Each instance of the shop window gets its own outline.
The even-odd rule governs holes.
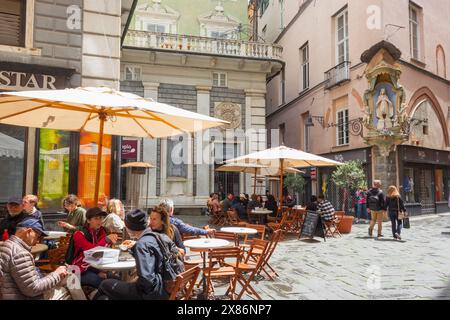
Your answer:
[[[25,46],[25,42],[26,0],[0,0],[0,45],[6,45],[10,46],[23,47]]]
[[[97,168],[98,139],[99,135],[92,133],[86,133],[84,132],[80,134],[80,143],[78,173],[78,196],[82,201],[84,206],[89,207],[97,206],[94,203],[95,183]],[[101,164],[99,199],[105,196],[109,197],[110,192],[111,170],[111,155],[112,137],[109,135],[105,135],[103,139],[103,144]]]
[[[412,168],[406,168],[404,169],[403,182],[402,187],[404,195],[404,199],[407,203],[411,203],[416,202],[414,188],[414,169]]]
[[[220,200],[226,198],[226,194],[231,192],[235,194],[239,194],[240,190],[240,173],[234,172],[220,172],[214,171],[214,190],[219,193]],[[240,156],[239,147],[239,143],[218,143],[214,145],[214,149],[215,169],[223,165],[224,161],[232,159]]]
[[[24,181],[24,169],[26,128],[1,124],[0,125],[0,199],[0,203],[4,203],[8,201],[8,198],[15,196],[22,196],[24,189],[23,185]]]
[[[63,131],[47,129],[41,129],[39,132],[39,155],[38,186],[39,208],[46,210],[51,209],[61,209],[61,201],[68,193],[69,180],[70,142],[70,133]]]

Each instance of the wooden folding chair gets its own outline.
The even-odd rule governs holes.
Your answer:
[[[238,296],[236,300],[240,300],[245,292],[255,296],[259,301],[261,298],[251,285],[251,281],[253,281],[255,277],[260,271],[261,267],[262,267],[267,253],[268,243],[267,241],[259,239],[253,239],[251,245],[249,252],[249,255],[252,255],[252,252],[255,251],[261,252],[261,254],[256,255],[255,263],[249,262],[248,258],[243,262],[238,262],[238,267],[237,280],[242,287],[241,291]],[[244,277],[244,273],[248,273],[247,278]],[[228,265],[232,265],[232,263],[227,263]]]
[[[269,263],[270,259],[276,248],[281,238],[283,230],[277,230],[273,233],[268,245],[267,252],[260,270],[258,271],[258,277],[262,271],[268,276],[271,281],[274,281],[274,279],[267,269],[268,269],[272,272],[274,276],[278,277],[279,276],[272,266]],[[248,252],[246,259],[247,262],[250,259],[256,262],[258,257],[264,253],[257,249]]]
[[[240,219],[235,209],[229,209],[227,213],[229,223],[232,225],[240,225],[241,220]]]
[[[236,300],[236,286],[238,275],[239,270],[238,265],[241,259],[241,252],[240,248],[236,247],[229,248],[210,249],[208,253],[209,261],[208,267],[204,271],[206,279],[207,286],[206,290],[208,294],[210,293],[214,293],[214,288],[212,280],[216,279],[227,278],[229,282],[229,286],[226,292],[227,296],[228,294],[232,300]],[[231,264],[226,264],[225,259],[232,259],[233,263]],[[218,267],[215,266],[218,260],[220,263]]]
[[[266,227],[265,225],[253,224],[246,224],[242,227],[254,229],[258,230],[256,235],[245,235],[243,242],[243,243],[240,244],[240,247],[244,249],[249,248],[251,245],[252,239],[257,238],[264,240],[265,238]]]
[[[178,275],[175,280],[174,286],[169,297],[169,300],[189,300],[200,272],[201,270],[199,266],[196,266]]]
[[[237,247],[239,244],[239,239],[237,234],[229,233],[228,232],[216,231],[214,234],[214,238],[226,240],[230,242],[233,246]]]
[[[272,230],[270,231],[274,232],[278,230],[282,230],[284,232],[281,234],[285,235],[284,234],[285,225],[289,218],[289,212],[284,210],[281,221],[278,223],[268,223],[267,226]]]
[[[338,235],[340,237],[342,236],[340,232],[339,231],[339,224],[341,220],[337,217],[336,216],[330,221],[324,221],[325,231],[325,236],[335,237],[335,235]]]
[[[56,270],[59,266],[63,266],[65,263],[65,257],[67,249],[67,248],[63,247],[59,248],[48,250],[48,259],[40,259],[36,261],[36,266],[44,273],[50,273]]]

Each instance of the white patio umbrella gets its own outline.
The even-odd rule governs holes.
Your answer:
[[[342,163],[322,157],[299,150],[294,149],[282,146],[276,148],[268,149],[226,161],[226,163],[250,163],[269,166],[270,167],[276,167],[280,168],[280,190],[282,195],[283,186],[283,176],[284,168],[289,167],[301,168],[302,167],[315,167],[334,166],[341,165]],[[282,202],[280,200],[280,210],[282,206]]]
[[[84,132],[99,133],[96,180],[94,199],[96,204],[98,199],[100,172],[103,147],[102,143],[104,134],[139,137],[160,138],[195,132],[220,126],[228,122],[146,99],[133,94],[116,91],[108,88],[102,87],[98,88],[79,88],[75,89],[11,92],[0,94],[0,123],[21,126]]]
[[[280,172],[279,168],[272,168],[268,166],[264,165],[255,164],[247,163],[230,163],[222,166],[216,169],[215,171],[222,172],[234,172],[254,174],[254,194],[256,194],[256,187],[257,175],[269,176],[280,175]],[[284,171],[286,173],[301,173],[303,172],[294,168],[285,168]]]

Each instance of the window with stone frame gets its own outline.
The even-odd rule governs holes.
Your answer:
[[[141,80],[141,76],[142,70],[140,67],[137,66],[127,65],[126,64],[124,74],[125,72],[125,80],[128,81],[139,81]]]
[[[214,72],[213,75],[213,86],[216,87],[227,87],[227,75],[226,73],[222,73]]]
[[[415,5],[411,1],[409,7],[409,12],[410,42],[411,54],[411,58],[418,60],[420,60],[420,43],[421,39],[420,28],[421,9]]]
[[[182,136],[172,137],[167,139],[167,177],[187,178],[187,158],[186,160],[187,152],[187,141],[186,137]]]
[[[24,47],[25,43],[26,9],[26,0],[0,0],[0,45],[3,45],[19,47]]]
[[[337,145],[339,146],[348,145],[349,143],[349,111],[350,110],[346,109],[345,110],[341,110],[337,112]]]
[[[348,10],[346,9],[338,15],[337,15],[335,19],[336,27],[336,46],[337,44],[336,52],[337,64],[340,64],[344,62],[349,61],[349,45],[348,22]]]

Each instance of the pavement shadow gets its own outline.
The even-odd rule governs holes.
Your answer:
[[[437,299],[450,300],[450,281],[447,286],[447,287],[442,290],[437,298]]]
[[[358,236],[354,238],[356,239],[369,240],[373,240],[374,238],[375,237],[367,236]]]
[[[389,238],[374,238],[374,240],[384,242],[391,242],[406,243],[406,241],[404,240],[398,240],[391,238],[393,239]]]
[[[310,243],[315,244],[323,242],[323,241],[315,239],[311,239],[307,238],[308,239],[301,239],[299,240],[306,243]]]

